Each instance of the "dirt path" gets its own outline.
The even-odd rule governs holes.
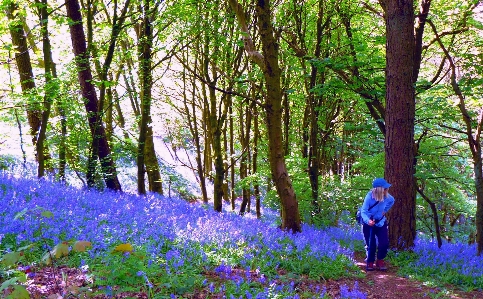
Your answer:
[[[479,292],[475,291],[471,292],[465,292],[449,287],[445,290],[440,288],[426,286],[421,282],[414,280],[397,276],[397,269],[389,264],[387,271],[372,271],[366,272],[365,269],[366,264],[362,260],[357,262],[357,264],[361,270],[361,271],[365,273],[365,278],[358,281],[358,288],[367,294],[367,299],[394,299],[399,298],[403,299],[422,298],[440,298],[463,299],[483,299],[483,292]]]

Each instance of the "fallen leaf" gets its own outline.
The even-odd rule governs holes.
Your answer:
[[[88,248],[92,247],[92,243],[88,241],[76,241],[73,246],[73,250],[77,252],[85,252],[87,248]]]
[[[49,252],[47,252],[47,254],[46,252],[42,258],[42,262],[46,265],[51,265],[52,261],[51,253]]]
[[[63,242],[56,245],[51,252],[52,256],[56,258],[59,258],[63,256],[67,256],[69,252],[69,248],[67,244]]]
[[[133,248],[131,244],[127,243],[123,244],[121,244],[117,246],[113,249],[113,251],[122,252],[132,252],[133,250]]]

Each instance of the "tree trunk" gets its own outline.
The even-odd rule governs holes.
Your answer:
[[[198,125],[197,113],[197,109],[194,97],[195,93],[196,85],[196,81],[193,77],[193,81],[191,83],[193,89],[191,93],[193,96],[190,107],[188,106],[188,102],[186,90],[183,91],[183,96],[185,108],[188,119],[188,123],[193,136],[196,148],[196,156],[197,170],[200,182],[200,186],[202,194],[202,200],[204,203],[208,203],[208,197],[206,183],[205,168],[203,163],[201,143]],[[184,83],[183,86],[187,86],[186,81],[186,75],[183,71],[183,79]],[[195,61],[195,70],[198,63],[198,58]]]
[[[137,176],[138,194],[146,194],[145,179],[145,150],[147,135],[147,130],[150,119],[151,95],[152,82],[151,69],[151,51],[153,36],[150,18],[150,0],[145,0],[142,7],[143,11],[142,32],[139,41],[139,55],[141,91],[141,121],[139,127],[139,132],[137,158]]]
[[[229,114],[230,118],[229,121],[230,143],[230,197],[230,201],[232,209],[233,210],[235,210],[235,202],[236,198],[235,189],[235,159],[234,138],[234,125],[233,108],[231,104],[229,107]]]
[[[154,144],[153,128],[149,125],[147,128],[147,133],[146,137],[145,150],[144,150],[146,170],[148,176],[149,190],[151,192],[157,193],[162,195],[163,193],[162,181],[160,169],[155,149]],[[149,123],[151,123],[151,117],[149,117]]]
[[[92,83],[92,75],[88,57],[86,54],[87,50],[86,44],[86,40],[82,23],[82,16],[80,12],[80,6],[78,0],[68,0],[65,2],[66,6],[67,16],[71,19],[70,28],[71,39],[77,67],[78,71],[78,77],[87,114],[95,151],[92,156],[100,161],[104,178],[107,188],[114,190],[121,191],[121,186],[118,179],[115,165],[111,155],[111,151],[108,143],[98,108],[98,103],[97,96],[94,85]],[[94,169],[90,168],[91,176],[93,176]]]
[[[386,28],[387,32],[386,57],[386,101],[385,126],[386,130],[385,151],[385,177],[392,185],[391,189],[396,201],[388,216],[389,220],[390,242],[391,248],[408,249],[413,246],[416,235],[416,207],[414,170],[414,144],[415,94],[413,78],[414,64],[414,12],[412,0],[387,0],[386,5]]]
[[[417,187],[417,191],[421,196],[429,205],[432,211],[433,215],[433,221],[435,228],[436,236],[438,247],[439,248],[441,248],[442,244],[441,231],[440,229],[438,216],[436,204],[427,197],[423,192],[423,191],[418,188]]]
[[[253,153],[253,173],[257,174],[258,168],[257,170],[258,163],[257,165],[258,153],[258,140],[260,135],[258,125],[258,115],[257,106],[254,106],[254,122]],[[255,204],[256,206],[256,212],[257,218],[261,218],[261,194],[258,180],[257,178],[254,182],[254,194],[256,202]]]
[[[48,25],[47,0],[42,0],[39,4],[41,29],[42,33],[43,48],[44,66],[45,85],[44,92],[44,108],[42,114],[42,119],[36,148],[38,159],[38,178],[44,177],[45,167],[46,157],[48,157],[45,152],[45,148],[44,143],[49,119],[53,100],[53,87],[49,85],[53,76],[52,66],[53,66],[50,40],[49,37]]]
[[[112,143],[114,133],[114,129],[113,122],[114,124],[113,114],[114,106],[113,93],[113,89],[109,86],[106,90],[106,94],[107,106],[105,110],[106,137],[110,145]],[[112,81],[112,78],[110,78],[110,81]]]
[[[477,253],[480,257],[483,252],[483,177],[481,153],[481,146],[479,146],[479,151],[480,157],[476,163],[474,163],[475,183],[477,198],[477,208],[475,217],[476,221],[476,231]]]
[[[151,125],[152,121],[151,114],[152,90],[153,81],[152,76],[152,54],[153,30],[151,22],[152,14],[155,9],[150,9],[150,0],[145,0],[144,5],[143,30],[140,37],[140,69],[141,91],[141,114],[140,133],[138,143],[137,163],[138,167],[138,194],[146,194],[144,178],[144,173],[147,172],[149,187],[149,191],[163,195],[162,182],[159,165],[154,147],[153,132]]]
[[[284,113],[283,114],[283,123],[284,145],[283,143],[284,149],[284,156],[286,156],[290,154],[291,147],[290,136],[290,120],[291,116],[290,111],[290,106],[289,95],[287,92],[283,92],[283,103],[282,105]],[[286,83],[287,86],[290,82],[290,77],[284,79],[284,80],[287,84]],[[285,73],[290,74],[290,71]]]
[[[215,158],[215,162],[214,193],[214,210],[220,212],[222,211],[223,192],[223,185],[225,174],[225,169],[223,161],[223,157],[222,142],[221,138],[222,136],[222,131],[223,121],[221,120],[219,121],[216,115],[217,108],[215,90],[211,87],[209,87],[210,101],[210,105],[211,109],[209,118],[212,136],[211,138],[212,142],[213,154]]]
[[[278,61],[278,45],[274,36],[274,29],[271,22],[271,10],[269,1],[259,0],[256,5],[256,15],[262,48],[262,53],[256,52],[246,21],[246,14],[242,6],[235,0],[230,0],[230,5],[235,13],[241,28],[243,35],[245,50],[252,60],[262,69],[266,86],[265,108],[269,148],[269,159],[272,178],[281,202],[281,215],[282,221],[281,228],[288,231],[297,232],[301,232],[301,223],[297,199],[286,166],[284,154],[282,120],[283,114],[282,107],[281,72]]]
[[[12,43],[15,49],[15,61],[19,73],[22,92],[26,95],[35,89],[35,84],[27,40],[22,24],[17,20],[19,19],[18,12],[19,11],[18,4],[14,1],[9,3],[6,9],[6,14],[11,23],[9,26]],[[30,128],[31,141],[34,147],[36,146],[38,132],[40,128],[41,118],[41,111],[34,105],[30,104],[27,108],[27,117]]]
[[[317,84],[325,84],[325,75],[318,73],[318,67],[312,64],[309,84],[309,92],[307,104],[308,120],[309,143],[308,160],[308,172],[312,195],[312,205],[313,211],[312,215],[318,215],[320,212],[320,205],[318,201],[319,189],[319,180],[321,161],[320,156],[319,135],[320,137],[319,121],[319,117],[322,105],[322,95],[316,94],[313,90]],[[323,26],[323,2],[319,2],[319,7],[317,25],[316,44],[315,46],[314,57],[320,58],[322,50]]]
[[[246,118],[240,122],[240,139],[242,150],[242,156],[240,160],[240,181],[248,177],[250,142],[251,119],[252,113],[249,111],[253,108],[242,104],[240,110],[240,119]],[[249,202],[250,204],[250,189],[243,183],[242,192],[242,202],[240,208],[239,214],[242,215],[250,211]],[[245,107],[245,113],[243,113],[243,107]]]

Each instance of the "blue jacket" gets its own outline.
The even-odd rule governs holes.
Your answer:
[[[384,200],[373,207],[369,211],[369,208],[375,204],[376,200],[372,196],[372,191],[373,190],[369,191],[364,200],[361,210],[361,215],[364,223],[367,224],[372,216],[375,221],[380,220],[374,225],[378,227],[382,227],[386,222],[386,218],[383,214],[387,213],[393,205],[395,201],[394,197],[389,194]]]

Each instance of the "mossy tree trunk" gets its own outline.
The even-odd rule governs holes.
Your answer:
[[[297,232],[301,232],[301,223],[297,198],[287,170],[284,153],[282,121],[283,113],[282,104],[283,96],[281,86],[281,72],[278,60],[278,44],[274,36],[275,32],[272,23],[272,14],[270,1],[256,1],[255,16],[259,33],[259,37],[262,45],[262,53],[257,51],[251,38],[246,19],[246,14],[242,6],[235,0],[230,0],[230,5],[236,15],[243,34],[245,50],[249,56],[260,68],[263,72],[266,90],[264,109],[265,109],[269,148],[269,159],[272,178],[281,202],[281,228],[288,231]]]

